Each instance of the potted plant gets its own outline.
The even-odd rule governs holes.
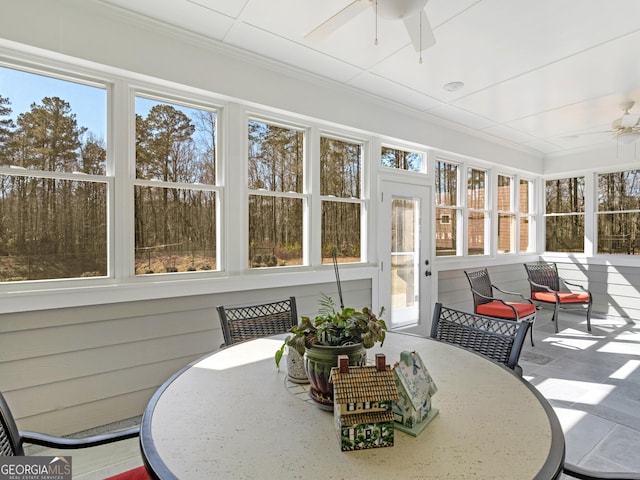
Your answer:
[[[311,385],[310,397],[322,406],[333,409],[333,389],[329,379],[332,367],[337,366],[337,355],[348,355],[350,365],[364,365],[366,361],[366,350],[379,342],[383,344],[387,327],[381,316],[385,309],[383,307],[377,315],[367,307],[357,310],[350,307],[337,308],[332,298],[322,293],[318,314],[313,318],[302,316],[299,324],[291,328],[290,333],[283,345],[276,353],[276,363],[278,365],[286,345],[304,356],[304,367]]]

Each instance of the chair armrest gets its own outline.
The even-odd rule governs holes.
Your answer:
[[[501,301],[499,298],[492,297],[484,295],[479,292],[473,288],[471,288],[472,295],[473,294],[484,299],[490,300]]]
[[[138,437],[140,431],[139,427],[132,427],[124,430],[120,430],[103,434],[79,438],[74,438],[60,437],[36,432],[26,431],[20,431],[21,441],[32,444],[61,449],[74,449],[90,447],[111,443],[127,439]]]
[[[476,290],[472,288],[471,289],[472,293],[476,295],[481,298],[493,301],[497,301],[513,309],[515,314],[515,308],[511,306],[501,298],[495,297],[486,296],[480,293]],[[528,302],[531,303],[533,302]]]
[[[491,297],[483,295],[475,290],[476,289],[471,288],[472,293],[482,298],[493,301],[496,301],[501,303],[505,306],[509,308],[513,311],[514,318],[518,318],[518,314],[516,308],[512,305],[509,304],[502,299],[495,297]]]
[[[589,293],[589,295],[591,295],[590,291],[580,284],[569,282],[561,278],[560,279],[564,284],[580,288],[582,290],[585,292]]]
[[[512,295],[517,296],[523,300],[523,302],[528,303],[532,303],[531,300],[526,298],[521,294],[517,292],[513,292],[504,290],[500,288],[495,285],[492,285],[493,288],[504,294]]]
[[[531,280],[529,280],[529,283],[534,286],[540,288],[546,289],[548,292],[556,294],[557,292],[546,285],[540,284],[537,283]]]
[[[616,473],[618,472],[603,472],[591,470],[568,463],[565,462],[563,469],[563,473],[573,478],[584,480],[640,480],[640,473],[625,472]]]

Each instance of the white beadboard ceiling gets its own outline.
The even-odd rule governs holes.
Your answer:
[[[202,35],[275,61],[313,73],[441,118],[547,155],[556,155],[615,144],[616,140],[608,131],[613,121],[622,116],[621,103],[633,99],[637,104],[630,113],[640,113],[640,0],[428,0],[425,11],[437,43],[422,52],[422,61],[412,45],[402,20],[377,17],[378,42],[375,46],[376,17],[374,7],[368,7],[324,40],[312,41],[305,39],[305,35],[333,15],[350,4],[354,0],[101,0],[108,3]],[[448,82],[463,82],[465,87],[453,93],[443,88]]]

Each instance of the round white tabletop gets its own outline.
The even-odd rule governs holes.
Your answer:
[[[276,370],[273,353],[281,346],[283,336],[264,338],[240,344],[221,350],[194,363],[172,376],[153,396],[143,416],[140,439],[143,458],[151,475],[161,479],[256,479],[260,478],[301,479],[441,478],[454,479],[548,479],[560,477],[564,457],[564,437],[558,420],[552,408],[536,389],[509,370],[479,355],[451,345],[417,336],[388,333],[384,345],[368,350],[369,360],[382,350],[389,365],[398,361],[402,350],[418,351],[439,389],[432,400],[439,413],[420,435],[414,437],[396,429],[394,447],[341,452],[334,426],[333,414],[314,405],[301,388],[295,389],[286,379],[286,367]]]

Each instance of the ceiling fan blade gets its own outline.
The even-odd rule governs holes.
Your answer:
[[[601,130],[603,131],[599,131],[587,132],[576,135],[577,137],[583,136],[597,134],[603,134],[605,133],[610,134],[614,134],[617,132],[614,130]]]
[[[416,52],[419,52],[433,46],[436,42],[435,38],[424,9],[419,10],[421,11],[404,18],[405,26]]]
[[[624,114],[621,118],[621,126],[625,128],[633,127],[637,124],[640,119],[640,114]]]
[[[355,0],[324,22],[310,32],[305,37],[305,39],[311,41],[320,41],[326,38],[336,30],[368,8],[369,4],[369,0]]]

